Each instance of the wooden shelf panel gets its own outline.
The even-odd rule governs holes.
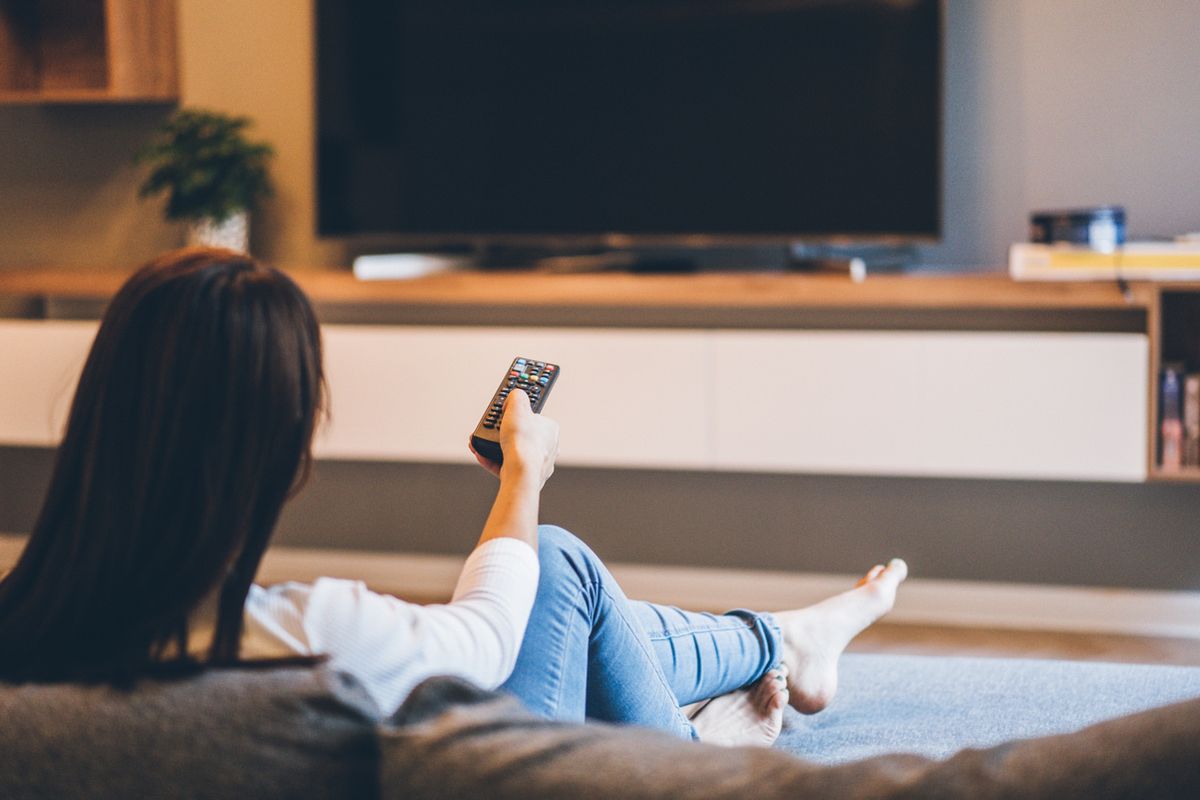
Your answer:
[[[0,91],[0,104],[14,105],[61,104],[170,104],[178,102],[178,96],[173,94],[155,95],[125,95],[112,92],[106,89],[63,89],[56,90]]]
[[[1149,480],[1154,482],[1175,483],[1200,483],[1200,468],[1186,468],[1177,472],[1172,471],[1170,472],[1156,468],[1149,473]]]
[[[1014,282],[1005,276],[877,276],[857,284],[842,276],[777,273],[703,273],[687,275],[635,275],[624,273],[555,275],[527,272],[463,272],[402,281],[360,281],[347,271],[294,270],[290,273],[315,301],[329,303],[476,306],[726,308],[830,308],[1074,310],[1146,310],[1156,287],[1134,284],[1129,298],[1110,283],[1051,284]],[[112,295],[127,276],[128,272],[27,269],[0,272],[0,295],[102,300]]]

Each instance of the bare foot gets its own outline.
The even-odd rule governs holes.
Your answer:
[[[769,671],[754,686],[716,697],[700,705],[699,710],[692,713],[691,719],[702,742],[727,746],[770,746],[779,736],[782,726],[783,710],[788,701],[787,678],[787,667],[782,665]]]
[[[899,584],[907,577],[907,566],[902,559],[894,559],[886,566],[876,565],[850,590],[803,609],[775,613],[784,635],[784,662],[789,668],[789,703],[799,711],[808,714],[817,713],[827,706],[837,689],[839,657],[853,638],[892,609]]]

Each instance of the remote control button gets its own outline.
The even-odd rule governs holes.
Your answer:
[[[543,386],[547,385],[549,381],[549,377],[543,377],[539,379],[539,381]]]
[[[547,364],[546,366],[546,370],[549,371],[555,371],[556,369],[555,365],[551,364]]]

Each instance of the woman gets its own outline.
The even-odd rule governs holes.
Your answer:
[[[281,510],[309,473],[313,433],[322,408],[323,380],[319,327],[307,298],[287,276],[230,251],[192,249],[167,254],[138,271],[112,299],[82,373],[43,508],[19,562],[0,584],[0,679],[39,681],[127,681],[148,673],[186,672],[213,665],[321,660],[357,676],[385,714],[395,710],[418,682],[434,674],[457,674],[489,688],[502,685],[536,711],[557,719],[594,718],[645,725],[717,742],[767,744],[777,735],[789,683],[791,703],[808,713],[824,707],[835,688],[837,658],[851,638],[889,609],[906,568],[899,560],[873,569],[857,588],[810,608],[770,615],[743,611],[717,616],[628,601],[598,558],[567,531],[537,525],[539,493],[554,469],[559,429],[552,420],[532,413],[524,393],[511,393],[502,430],[503,466],[479,459],[500,480],[496,501],[449,604],[422,607],[370,592],[361,583],[328,579],[263,589],[252,582]],[[681,709],[712,698],[698,713]]]

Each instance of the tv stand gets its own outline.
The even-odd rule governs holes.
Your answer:
[[[788,248],[788,270],[804,272],[835,272],[848,275],[856,282],[861,282],[870,274],[901,272],[916,263],[917,255],[914,246],[905,244],[889,245],[821,245],[796,243]]]

